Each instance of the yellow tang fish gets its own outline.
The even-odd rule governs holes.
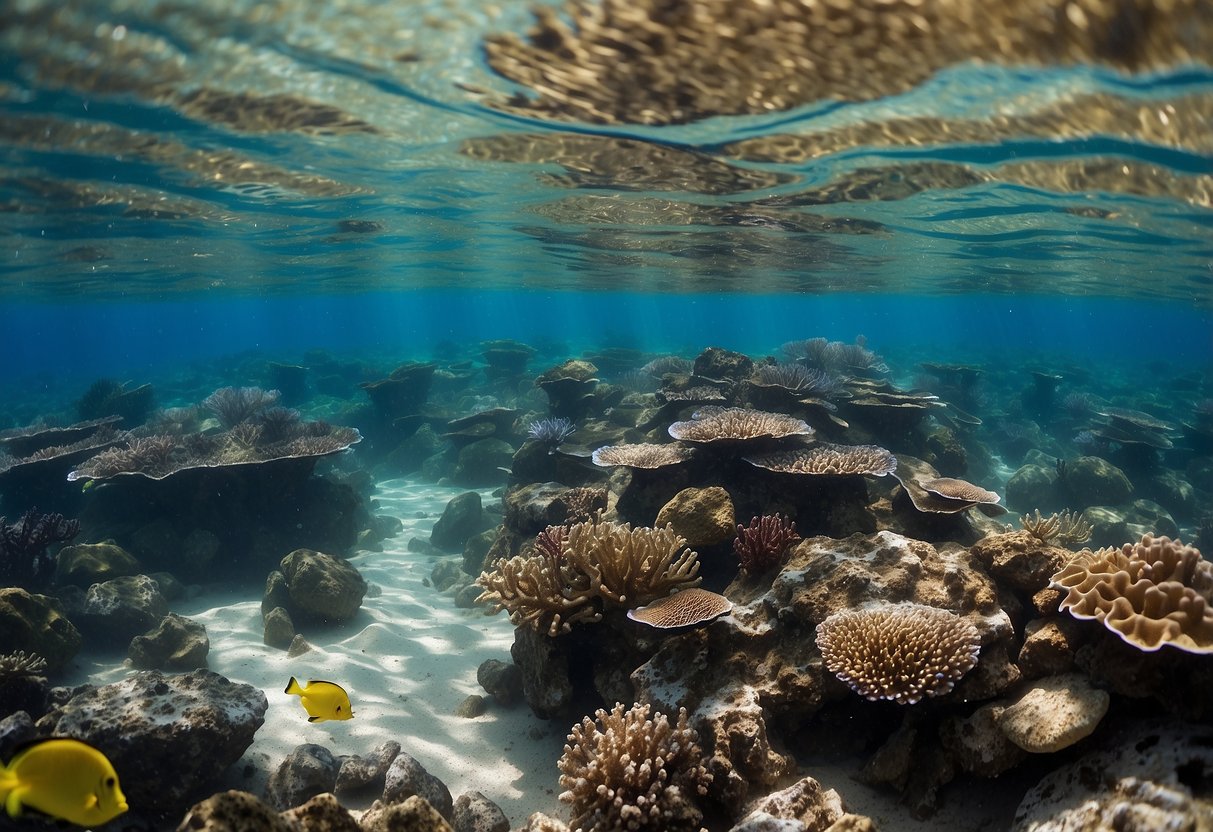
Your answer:
[[[310,680],[305,688],[292,676],[284,692],[287,694],[300,696],[302,705],[309,715],[309,722],[321,722],[329,720],[347,720],[353,718],[354,714],[346,691],[339,685],[326,681]]]
[[[26,807],[81,826],[95,826],[103,824],[127,811],[128,807],[114,768],[106,756],[96,749],[78,740],[67,738],[53,738],[35,742],[18,751],[6,766],[0,769],[0,797],[10,817],[18,818]]]

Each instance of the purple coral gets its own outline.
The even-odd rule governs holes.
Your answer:
[[[738,557],[741,569],[749,574],[757,574],[766,571],[779,563],[787,547],[801,538],[796,531],[795,522],[789,522],[779,514],[753,517],[748,527],[739,525],[733,547]]]
[[[14,525],[7,525],[5,517],[0,516],[0,586],[17,586],[32,590],[40,589],[49,584],[55,561],[46,552],[51,545],[71,540],[78,534],[80,526],[79,521],[65,519],[62,514],[39,514],[36,509],[29,509]]]

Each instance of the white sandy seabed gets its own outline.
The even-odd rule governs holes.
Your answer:
[[[509,661],[514,629],[505,615],[487,616],[479,609],[456,609],[451,596],[430,586],[429,577],[438,557],[407,551],[412,538],[428,540],[433,525],[451,498],[465,491],[402,479],[379,482],[377,513],[400,518],[404,528],[383,544],[383,552],[361,552],[349,558],[372,587],[357,618],[337,628],[302,630],[313,650],[294,658],[264,644],[258,588],[207,590],[173,610],[205,625],[210,641],[208,667],[227,678],[263,689],[270,702],[265,721],[243,759],[230,769],[228,782],[216,785],[263,794],[267,777],[299,743],[323,744],[335,755],[362,755],[392,739],[449,787],[453,796],[477,790],[501,807],[515,830],[535,811],[567,818],[567,808],[558,802],[558,763],[571,722],[538,720],[523,702],[507,708],[488,698],[487,712],[473,719],[454,715],[457,707],[469,694],[487,695],[476,682],[477,667],[487,659]],[[911,820],[893,793],[856,783],[850,766],[817,765],[803,771],[840,792],[848,809],[870,815],[884,832],[948,829],[1005,830],[1017,800],[990,787],[957,794],[927,823]],[[301,680],[322,679],[342,684],[350,694],[355,717],[348,721],[310,724],[298,699],[283,692],[291,675]],[[120,680],[131,672],[116,659],[82,656],[78,680],[100,685]],[[366,808],[345,800],[350,809]]]

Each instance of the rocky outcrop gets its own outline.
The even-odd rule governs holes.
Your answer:
[[[366,582],[354,567],[343,559],[309,549],[296,549],[282,559],[279,567],[285,581],[289,598],[289,610],[294,617],[334,622],[349,620],[358,612],[367,590]]]
[[[12,587],[0,589],[0,641],[6,652],[20,650],[38,655],[47,661],[47,671],[53,673],[62,668],[79,652],[83,641],[80,633],[67,617],[61,604],[57,599],[48,596],[32,594],[21,588]]]
[[[174,613],[168,613],[154,630],[132,639],[128,652],[132,665],[139,669],[184,670],[206,667],[210,644],[205,625]]]

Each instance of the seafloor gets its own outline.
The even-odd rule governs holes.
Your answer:
[[[759,357],[713,347],[683,357],[607,347],[577,355],[500,340],[400,364],[383,356],[241,354],[134,383],[102,379],[73,395],[10,399],[1,436],[0,759],[37,737],[72,735],[101,749],[116,769],[130,809],[100,829],[384,829],[527,830],[1210,829],[1213,759],[1213,565],[1199,553],[1213,548],[1213,386],[1201,369],[942,363],[814,337]],[[289,677],[333,681],[348,690],[354,719],[309,722],[299,700],[283,692]]]

